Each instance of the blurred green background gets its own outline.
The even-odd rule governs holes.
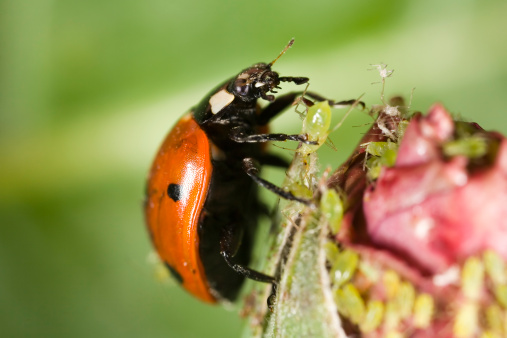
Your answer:
[[[408,97],[415,86],[412,109],[426,111],[433,101],[442,101],[451,111],[486,127],[506,132],[507,54],[507,2],[503,1],[298,1],[280,0],[233,1],[87,0],[0,0],[0,337],[238,337],[242,324],[235,311],[200,303],[176,287],[158,282],[147,259],[150,249],[141,211],[145,177],[155,151],[174,121],[215,85],[253,63],[272,60],[292,37],[297,38],[294,46],[274,67],[280,74],[311,77],[311,89],[336,99],[355,98],[362,94],[368,105],[379,103],[379,75],[369,65],[384,62],[396,70],[387,83],[386,95],[402,94]],[[355,127],[370,121],[365,114],[355,112],[344,127],[331,137],[339,151],[323,150],[322,163],[337,166],[356,143],[365,127]],[[300,123],[294,113],[287,113],[275,121],[273,130],[297,133]],[[268,178],[280,183],[284,173],[266,170]],[[288,91],[296,86],[286,85]]]

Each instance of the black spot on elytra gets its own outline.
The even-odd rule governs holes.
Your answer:
[[[177,280],[177,282],[181,284],[183,283],[183,279],[181,275],[171,266],[166,262],[164,262],[166,267],[167,267],[170,273],[175,280]]]
[[[167,193],[170,198],[174,201],[176,202],[180,200],[181,198],[181,185],[170,183],[167,189]]]

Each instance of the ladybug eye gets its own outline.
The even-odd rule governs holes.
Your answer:
[[[234,86],[234,90],[238,95],[245,96],[249,94],[250,88],[251,86],[248,84],[247,83],[245,79],[237,79],[235,82]]]
[[[272,71],[266,71],[262,76],[261,81],[266,84],[267,84],[271,87],[276,87],[279,83],[280,81],[277,73]]]

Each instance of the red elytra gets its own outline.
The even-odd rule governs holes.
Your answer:
[[[212,172],[211,158],[209,141],[206,135],[193,118],[191,114],[186,114],[173,128],[163,143],[156,157],[149,175],[148,186],[149,195],[146,207],[146,217],[153,243],[162,260],[166,263],[173,275],[182,282],[182,286],[188,291],[203,301],[214,302],[216,298],[211,295],[204,269],[197,249],[199,245],[198,229],[199,219],[207,194]],[[168,193],[168,182],[180,186],[183,191],[174,193],[172,199]],[[180,200],[177,195],[181,196]]]

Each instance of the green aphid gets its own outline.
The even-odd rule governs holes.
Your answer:
[[[483,288],[484,278],[484,266],[482,262],[478,258],[474,257],[469,257],[466,261],[462,269],[461,280],[461,285],[463,293],[467,298],[473,300],[477,300],[479,297]]]
[[[456,315],[453,327],[453,332],[456,337],[473,337],[477,333],[478,329],[478,307],[476,303],[472,302],[468,302],[459,307],[458,311]]]
[[[488,327],[491,331],[501,335],[503,335],[504,325],[504,320],[505,316],[501,309],[498,305],[494,304],[496,305],[491,305],[487,307],[486,312],[486,320]]]
[[[388,301],[385,306],[384,325],[385,329],[388,331],[396,330],[397,329],[401,319],[400,314],[395,303],[391,301]]]
[[[496,333],[492,331],[488,330],[485,331],[480,334],[480,338],[502,338],[503,336]]]
[[[494,293],[497,301],[506,309],[507,309],[507,285],[498,285],[494,287]]]
[[[386,294],[387,299],[392,300],[390,299],[394,299],[396,295],[399,290],[401,282],[400,279],[399,275],[395,272],[391,270],[389,270],[384,273],[383,278],[383,283],[385,288]]]
[[[287,185],[287,187],[291,193],[292,193],[300,198],[311,199],[312,199],[313,195],[313,191],[308,187],[305,184],[296,182],[292,182],[291,184]]]
[[[349,283],[345,285],[341,288],[336,291],[335,296],[335,300],[338,306],[338,310],[343,314],[349,318],[352,322],[357,324],[361,322],[365,314],[365,307],[364,302],[355,286]]]
[[[374,180],[378,178],[380,175],[382,167],[383,167],[381,159],[378,157],[369,157],[366,162],[366,166],[368,169],[367,175],[370,180]]]
[[[396,295],[393,301],[396,306],[401,318],[403,319],[407,318],[411,315],[415,300],[415,290],[411,283],[406,282],[402,282]]]
[[[297,151],[303,154],[308,154],[316,151],[326,140],[329,134],[329,130],[332,116],[331,111],[328,101],[321,101],[308,108],[306,116],[303,121],[302,133],[308,135],[308,140],[318,142],[315,145],[301,144]]]
[[[365,148],[366,153],[373,156],[367,159],[366,164],[369,170],[368,173],[368,177],[371,179],[376,179],[379,175],[382,167],[390,167],[395,164],[398,148],[398,144],[390,141],[385,142],[368,142]]]
[[[405,336],[404,334],[395,330],[391,330],[393,331],[390,331],[385,334],[385,338],[404,338]]]
[[[339,232],[343,216],[344,208],[342,200],[337,192],[333,189],[327,189],[322,195],[320,203],[322,215],[326,218],[332,234],[335,235]]]
[[[427,328],[430,324],[433,316],[434,310],[434,301],[432,297],[428,294],[420,294],[416,297],[414,305],[413,316],[414,326],[418,328]]]
[[[465,156],[469,158],[477,158],[481,157],[485,155],[488,149],[488,144],[487,140],[480,136],[471,136],[464,138],[458,139],[447,142],[443,146],[443,151],[445,155],[449,157],[460,156]]]
[[[381,301],[373,300],[374,301],[369,301],[367,305],[365,314],[360,324],[360,329],[361,327],[362,332],[367,333],[372,331],[376,329],[381,323],[383,318],[384,312],[384,305]]]
[[[368,154],[375,156],[382,157],[386,155],[386,153],[392,152],[396,153],[398,148],[398,144],[390,141],[385,141],[387,142],[371,142],[367,143],[367,145],[365,149]]]
[[[484,251],[483,259],[486,271],[488,275],[491,279],[495,285],[502,285],[507,283],[507,279],[505,262],[503,260],[498,254],[490,250]]]
[[[408,120],[401,120],[398,125],[397,128],[396,134],[399,142],[402,140],[406,130],[408,126],[410,121]]]
[[[324,249],[326,256],[327,259],[330,263],[332,267],[338,258],[340,253],[338,248],[335,243],[331,242],[333,241],[329,241],[324,244]]]
[[[358,268],[361,272],[369,281],[373,283],[377,283],[380,278],[381,273],[376,267],[364,260],[361,260]]]
[[[352,278],[357,268],[359,260],[358,254],[353,251],[349,250],[344,250],[337,256],[331,269],[331,276],[334,286],[341,286]]]

